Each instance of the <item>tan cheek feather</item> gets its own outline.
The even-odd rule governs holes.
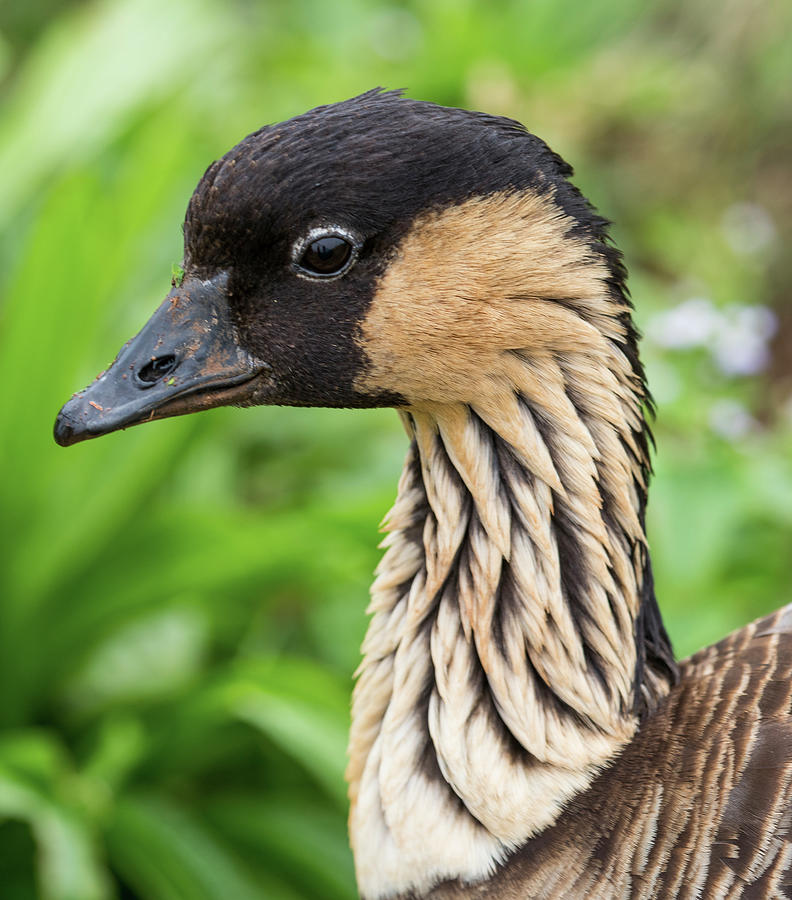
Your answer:
[[[381,280],[362,328],[361,343],[370,365],[355,386],[365,392],[396,391],[414,406],[424,402],[471,402],[488,392],[483,382],[499,372],[504,351],[613,353],[608,339],[622,337],[621,306],[607,294],[608,271],[603,261],[593,259],[587,245],[569,234],[573,221],[555,206],[551,197],[527,193],[509,193],[473,198],[457,206],[421,217],[413,227]]]

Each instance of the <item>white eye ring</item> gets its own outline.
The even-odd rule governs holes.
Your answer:
[[[296,241],[292,248],[292,266],[295,273],[299,277],[314,281],[319,280],[327,281],[342,277],[351,267],[357,259],[360,247],[360,241],[358,237],[348,230],[340,226],[329,224],[314,227],[305,235]],[[336,271],[327,273],[315,272],[301,265],[301,259],[311,244],[322,238],[334,238],[341,239],[350,246],[350,254],[341,267]]]

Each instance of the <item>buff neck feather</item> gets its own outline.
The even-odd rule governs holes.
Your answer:
[[[651,709],[668,692],[669,672],[648,662],[642,627],[648,576],[648,557],[642,519],[648,469],[640,393],[609,366],[585,354],[561,363],[554,354],[503,353],[500,395],[482,404],[423,405],[402,413],[411,443],[394,508],[387,519],[386,551],[372,590],[371,619],[354,698],[350,753],[351,832],[361,894],[368,899],[425,890],[450,877],[472,882],[486,877],[513,850],[553,822],[571,797],[585,788],[636,732],[640,709]]]

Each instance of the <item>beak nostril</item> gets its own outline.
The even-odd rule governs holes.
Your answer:
[[[172,372],[175,368],[177,364],[176,356],[172,354],[157,357],[152,359],[140,368],[136,374],[136,378],[142,387],[149,387],[153,385],[162,378]]]

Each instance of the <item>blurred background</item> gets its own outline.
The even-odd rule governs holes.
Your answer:
[[[393,499],[405,443],[395,413],[272,409],[216,411],[117,434],[63,451],[50,438],[55,413],[72,392],[91,381],[164,296],[181,253],[181,221],[191,191],[208,164],[254,128],[378,85],[406,88],[411,97],[516,116],[576,166],[578,185],[609,218],[628,262],[649,377],[658,404],[656,469],[649,522],[661,606],[680,656],[792,598],[792,174],[792,6],[779,0],[535,0],[411,0],[265,0],[12,0],[0,7],[0,416],[0,893],[5,900],[213,900],[354,898],[354,881],[346,837],[343,771],[352,673],[357,663],[380,520]]]

